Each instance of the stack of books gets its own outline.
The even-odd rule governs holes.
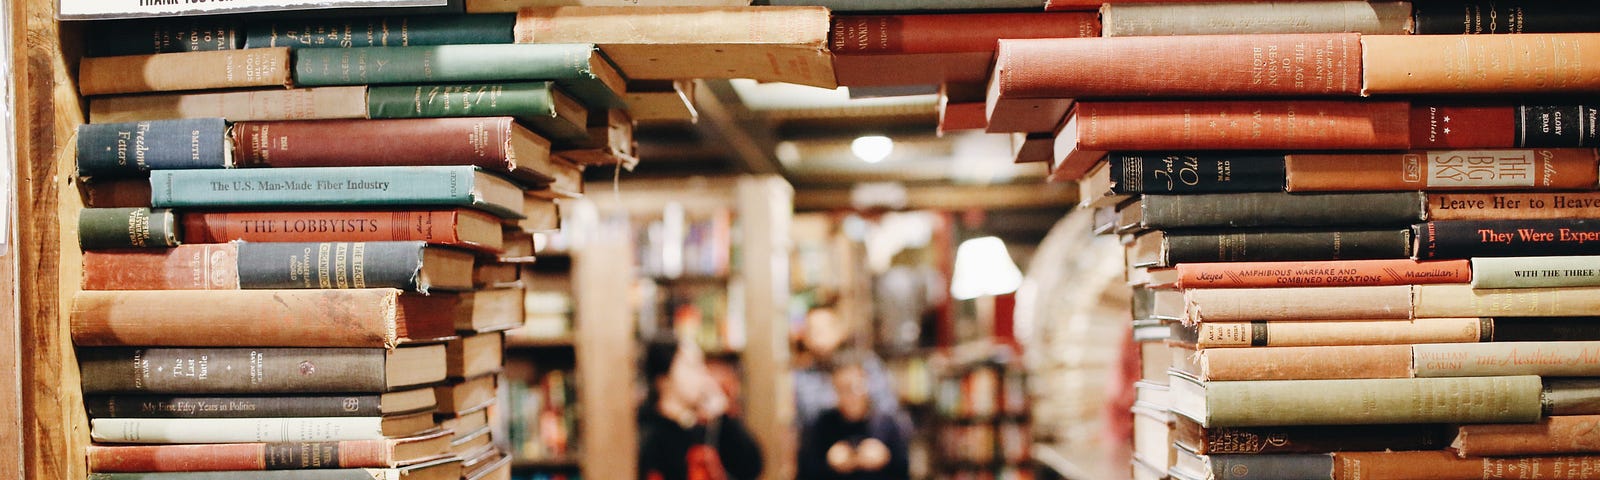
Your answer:
[[[1101,209],[1104,228],[1123,235],[1143,368],[1134,409],[1135,478],[1279,478],[1382,479],[1594,478],[1600,445],[1572,433],[1595,426],[1594,377],[1600,377],[1600,331],[1589,325],[1600,283],[1590,266],[1599,255],[1595,136],[1589,125],[1596,110],[1577,95],[1600,92],[1600,72],[1579,53],[1600,44],[1600,33],[1536,33],[1571,30],[1573,25],[1550,19],[1576,10],[1512,7],[1518,35],[1415,35],[1463,5],[1345,2],[1198,4],[1145,2],[1102,6],[1103,38],[1000,40],[988,101],[1057,99],[1073,105],[1048,138],[1052,179],[1079,181],[1084,203]],[[1123,14],[1164,11],[1169,25],[1152,32]],[[1571,16],[1580,30],[1596,31],[1593,14]],[[1306,13],[1344,9],[1347,16]]]
[[[79,90],[90,99],[91,122],[78,130],[78,170],[88,206],[80,220],[84,290],[74,300],[71,321],[91,423],[90,471],[112,478],[191,478],[150,472],[226,472],[232,478],[509,478],[511,460],[491,431],[503,362],[503,331],[523,325],[523,291],[518,264],[534,260],[533,233],[559,229],[558,199],[581,195],[583,164],[632,164],[631,120],[621,108],[622,77],[593,44],[512,44],[515,14],[259,21],[234,17],[130,22],[92,37],[79,71]]]

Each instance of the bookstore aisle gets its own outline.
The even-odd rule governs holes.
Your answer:
[[[1281,0],[16,0],[3,8],[7,144],[0,159],[0,352],[0,444],[0,479],[185,480],[878,480],[1337,480],[1600,479],[1600,108],[1600,9],[1586,0]]]

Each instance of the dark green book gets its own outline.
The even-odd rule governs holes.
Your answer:
[[[123,20],[99,24],[86,36],[85,45],[86,55],[95,57],[226,50],[242,48],[244,36],[237,21],[226,20],[213,17],[191,17],[167,19]]]
[[[373,86],[368,89],[369,119],[512,116],[535,132],[543,135],[559,147],[583,142],[588,139],[587,108],[563,93],[551,82],[524,82],[526,83],[387,86]]]
[[[1178,196],[1172,195],[1143,195],[1138,205],[1142,210],[1140,226],[1144,229],[1225,228],[1259,227],[1286,228],[1297,227],[1318,228],[1400,226],[1410,226],[1425,219],[1425,200],[1421,192],[1326,194],[1292,194],[1280,192],[1255,192],[1251,193],[1221,193]]]
[[[1411,250],[1410,228],[1375,230],[1210,230],[1174,232],[1155,231],[1137,237],[1129,251],[1131,266],[1167,267],[1183,263],[1309,261],[1326,260],[1390,259],[1409,258]]]
[[[161,207],[186,208],[382,206],[398,205],[415,206],[425,205],[474,207],[508,218],[523,218],[524,201],[522,188],[508,180],[478,170],[470,166],[406,166],[402,167],[331,167],[206,170],[165,170],[151,172],[152,204]]]
[[[179,245],[181,236],[175,214],[171,210],[134,207],[130,208],[86,208],[80,212],[78,230],[80,247],[85,250],[124,248],[166,248]]]
[[[76,350],[84,394],[109,394],[163,395],[174,394],[224,395],[368,393],[375,394],[439,382],[444,379],[445,348],[436,344],[394,349],[374,348],[200,348],[80,347]]]
[[[289,47],[294,48],[353,48],[375,46],[410,46],[464,44],[508,44],[514,41],[515,13],[497,14],[414,16],[392,16],[334,19],[282,19],[248,23],[244,43],[247,48]]]
[[[231,166],[231,146],[228,142],[228,124],[223,118],[194,118],[101,124],[83,124],[78,127],[77,144],[77,162],[79,178],[109,178],[142,177],[151,169],[188,169],[227,168]]]
[[[297,51],[293,66],[297,86],[465,83],[552,81],[586,105],[595,109],[626,108],[620,95],[626,91],[625,79],[594,44],[480,44],[395,47],[359,47],[340,49],[309,49]]]

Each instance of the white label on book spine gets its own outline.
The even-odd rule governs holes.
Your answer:
[[[422,7],[447,5],[448,0],[59,0],[58,18],[65,20],[82,20],[218,14],[223,13],[369,7]]]
[[[1411,175],[1420,171],[1425,174],[1427,185],[1431,187],[1494,187],[1533,186],[1541,172],[1539,154],[1546,151],[1527,149],[1510,149],[1506,150],[1453,150],[1425,152],[1426,166],[1417,165],[1424,162],[1423,155],[1409,154],[1404,157],[1407,181],[1418,181]]]

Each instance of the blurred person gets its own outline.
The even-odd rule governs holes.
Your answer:
[[[815,424],[802,435],[799,457],[799,478],[807,480],[904,480],[908,478],[908,456],[909,426],[900,416],[874,409],[867,388],[867,376],[860,353],[850,352],[835,355],[828,363],[832,385],[837,395],[837,406],[823,411]]]
[[[752,480],[759,476],[764,466],[760,449],[752,435],[738,419],[728,415],[729,400],[708,371],[703,353],[695,343],[671,335],[649,340],[645,346],[642,369],[648,385],[648,394],[638,413],[639,439],[638,478],[642,480]]]
[[[802,348],[798,355],[793,377],[796,419],[802,434],[819,418],[823,411],[837,406],[837,399],[830,375],[823,367],[851,336],[850,324],[839,315],[831,299],[822,299],[820,304],[808,311],[800,344]],[[869,353],[863,353],[860,363],[866,375],[866,386],[874,410],[893,415],[900,411],[897,394],[890,376],[881,359]]]

